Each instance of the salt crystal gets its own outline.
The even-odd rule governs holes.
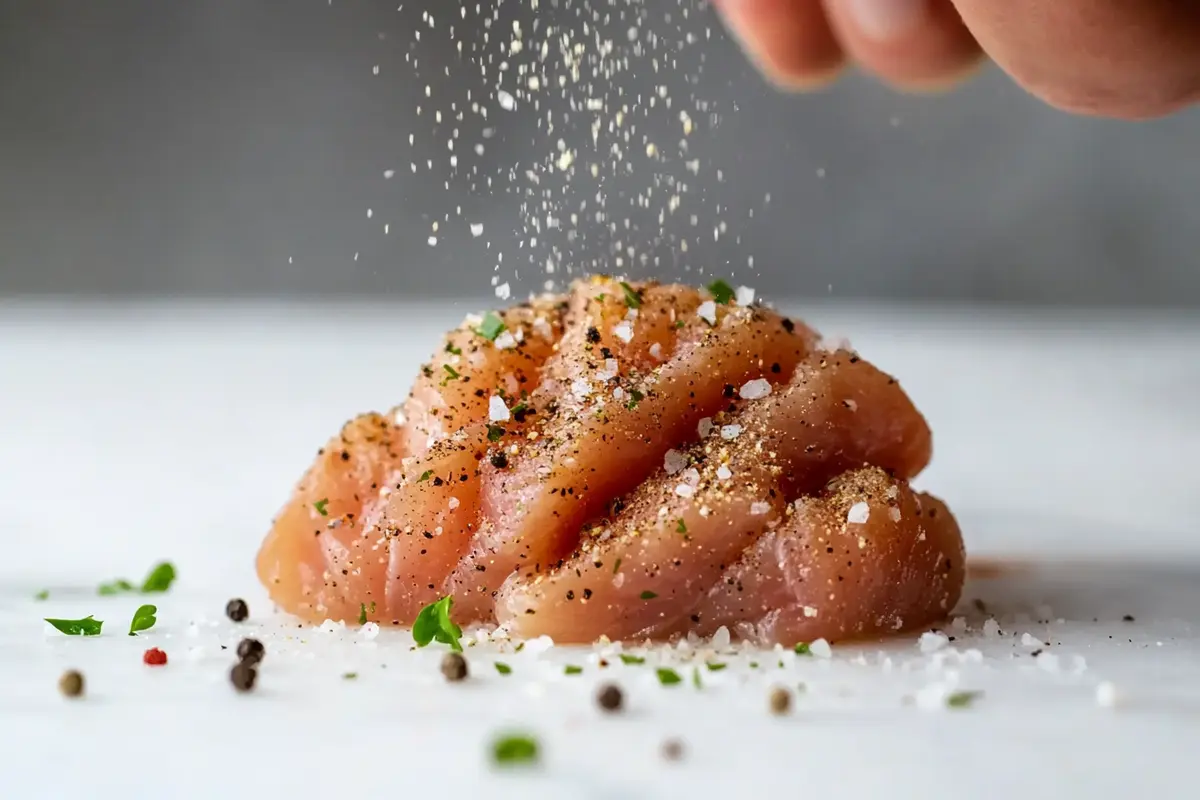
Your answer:
[[[685,484],[678,484],[675,488],[675,494],[681,497],[690,498],[694,496],[696,490],[692,486]]]
[[[511,415],[509,410],[503,399],[493,394],[489,400],[489,420],[493,422],[504,421],[511,419]]]
[[[1038,667],[1047,672],[1055,673],[1059,672],[1059,659],[1057,655],[1053,653],[1044,651],[1038,654],[1035,660]]]
[[[741,432],[743,428],[739,425],[734,424],[722,426],[720,433],[722,438],[727,441],[733,441]]]
[[[689,468],[684,470],[681,477],[686,483],[694,487],[698,486],[700,481],[700,474],[696,468]]]
[[[993,618],[990,618],[985,621],[982,627],[982,631],[985,637],[992,638],[1000,636],[1001,630],[997,621]]]
[[[554,646],[554,641],[550,636],[543,635],[527,641],[526,640],[524,651],[535,655],[543,653],[550,649]]]
[[[511,288],[509,283],[506,282],[496,287],[495,292],[496,297],[503,300],[509,299],[511,295]]]
[[[702,303],[697,310],[697,314],[705,321],[711,325],[715,325],[717,319],[716,314],[716,305],[714,301],[709,300]]]
[[[967,621],[965,617],[961,616],[956,616],[951,619],[950,627],[957,632],[965,632],[967,629]]]
[[[451,497],[448,502],[448,506],[450,510],[455,510],[460,506],[460,502],[458,498],[455,497]]]
[[[676,450],[672,449],[667,451],[664,457],[664,467],[668,475],[673,475],[679,472],[685,468],[687,464],[687,460],[684,454]]]
[[[943,634],[936,632],[930,631],[922,634],[919,640],[919,645],[920,651],[924,654],[933,653],[945,647],[948,643],[948,637]]]
[[[516,108],[516,101],[512,94],[502,89],[497,91],[497,100],[499,105],[503,110],[512,111]]]
[[[901,519],[901,512],[899,507],[892,506],[889,510],[889,515],[890,519],[894,522],[899,522]]]
[[[374,622],[366,622],[361,628],[359,634],[362,638],[369,641],[377,638],[380,632],[380,628],[378,624]]]
[[[1095,697],[1097,705],[1107,708],[1112,708],[1117,705],[1119,698],[1117,690],[1114,684],[1106,681],[1096,686]]]
[[[719,649],[728,647],[731,642],[731,636],[727,627],[722,624],[714,633],[711,639],[711,646]]]
[[[766,379],[756,379],[748,382],[741,387],[739,391],[740,397],[747,400],[752,400],[764,398],[770,395],[772,390],[771,384]]]
[[[860,501],[852,505],[849,510],[847,516],[847,521],[852,524],[864,524],[868,521],[870,514],[870,509],[868,503]]]
[[[723,464],[716,471],[716,477],[721,480],[729,480],[732,476],[732,472],[727,466]]]
[[[481,223],[472,223],[470,226],[470,232],[473,237],[477,237],[481,236],[484,230],[484,225]]]
[[[815,618],[819,615],[819,611],[815,607],[809,606],[803,606],[803,613],[806,618]]]
[[[651,357],[657,360],[662,360],[662,351],[661,344],[656,342],[657,343],[652,344],[648,352]]]
[[[1026,632],[1021,636],[1021,644],[1024,646],[1034,648],[1045,646],[1043,642]]]
[[[714,425],[710,417],[704,417],[698,422],[697,431],[700,438],[707,438],[715,426]]]
[[[832,654],[832,649],[828,642],[823,638],[819,638],[809,643],[809,650],[812,655],[818,658],[827,659],[831,658]]]
[[[340,630],[344,629],[344,623],[335,622],[333,619],[326,619],[319,628],[320,632],[329,634],[338,632]]]
[[[753,502],[750,507],[750,514],[753,516],[759,516],[767,514],[770,510],[771,507],[769,503],[765,502]]]
[[[515,349],[518,343],[512,332],[505,330],[498,335],[493,342],[496,348],[503,350]]]
[[[750,306],[754,301],[756,293],[752,287],[740,286],[735,290],[735,299],[738,306]]]
[[[589,382],[581,378],[576,378],[571,385],[571,391],[577,398],[582,399],[588,397],[592,392],[592,388]]]
[[[623,321],[613,328],[612,334],[625,343],[629,343],[632,339],[634,334],[633,329],[628,321]]]

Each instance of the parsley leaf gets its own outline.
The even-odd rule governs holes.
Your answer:
[[[499,765],[528,764],[537,762],[539,758],[539,746],[536,740],[532,736],[521,734],[512,734],[501,737],[494,742],[492,750],[493,760]]]
[[[342,674],[342,678],[345,680],[356,680],[358,677],[358,673],[354,672],[347,672]]]
[[[62,633],[69,636],[98,636],[101,632],[103,621],[94,619],[90,614],[87,618],[76,620],[70,620],[46,618],[45,621]]]
[[[525,643],[523,640],[516,645],[513,652],[520,652],[524,649]]]
[[[624,664],[631,665],[639,665],[645,663],[645,658],[633,655],[623,653],[618,655],[620,659]]]
[[[656,669],[656,674],[660,684],[666,686],[678,684],[682,682],[681,676],[672,668],[661,667]]]
[[[644,394],[636,389],[632,389],[628,392],[630,398],[626,405],[627,409],[631,410],[635,409],[640,402],[644,399]]]
[[[963,708],[971,706],[975,701],[983,696],[983,692],[979,691],[961,691],[950,694],[946,699],[946,705],[950,708]]]
[[[490,341],[494,341],[506,328],[504,321],[498,315],[493,312],[488,312],[485,316],[479,328],[476,329],[476,333],[482,337]]]
[[[687,527],[684,520],[682,518],[678,520],[676,528],[676,532],[681,533],[687,533]]]
[[[462,349],[454,346],[452,342],[447,342],[445,346],[445,352],[455,355],[462,355]]]
[[[506,433],[505,429],[499,425],[489,424],[487,427],[487,438],[489,442],[498,442]]]
[[[512,673],[512,668],[508,664],[501,662],[494,662],[494,666],[497,672],[502,675],[508,675]]]
[[[134,636],[137,632],[147,630],[153,627],[157,621],[156,614],[157,610],[156,606],[147,604],[139,607],[135,612],[130,626],[129,635]]]
[[[135,587],[128,581],[123,579],[119,579],[114,581],[100,585],[97,590],[98,595],[109,596],[135,591]]]
[[[564,669],[564,675],[575,675],[582,674],[583,668],[579,666],[575,665],[566,665]]]
[[[706,665],[709,671],[719,671],[725,669],[727,666],[727,664],[719,662],[708,662]]]
[[[463,652],[459,639],[463,632],[458,625],[452,622],[449,616],[453,601],[450,595],[422,608],[413,624],[412,633],[414,639],[419,647],[424,647],[434,641],[446,644],[455,652]]]
[[[44,589],[34,594],[34,599],[39,601],[43,601],[48,599],[50,595],[49,590]]]
[[[154,567],[142,584],[141,593],[145,594],[166,592],[176,579],[176,568],[169,562],[161,562]]]
[[[640,598],[643,600],[651,600],[657,598],[658,596],[655,592],[647,590],[641,593]]]
[[[426,481],[430,478],[433,474],[432,470],[425,470],[417,480],[418,483]]]
[[[642,304],[642,298],[640,293],[632,288],[630,284],[626,282],[619,282],[623,291],[625,303],[629,309],[638,309]]]
[[[368,622],[367,615],[367,608],[365,603],[360,603],[360,612],[358,620],[359,625],[364,625]]]
[[[798,655],[806,655],[811,656],[812,654],[809,643],[801,642],[795,645],[794,652]]]
[[[692,680],[693,686],[697,689],[702,689],[703,687],[698,667],[693,667]]]
[[[447,364],[443,364],[443,370],[447,373],[447,378],[443,379],[442,383],[443,387],[449,380],[456,380],[461,377],[460,373],[451,366]]]
[[[328,516],[327,510],[327,506],[329,502],[329,498],[324,498],[317,501],[312,504],[314,509],[322,516]]]
[[[725,280],[718,279],[706,287],[713,296],[716,303],[724,305],[729,303],[735,294],[733,289]]]

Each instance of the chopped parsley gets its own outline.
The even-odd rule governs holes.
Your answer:
[[[358,677],[358,673],[354,672],[347,672],[342,675],[343,680],[356,680]]]
[[[804,655],[811,656],[812,654],[811,649],[809,644],[805,642],[795,644],[794,651],[797,655]]]
[[[497,672],[502,675],[508,675],[512,673],[512,668],[508,664],[501,662],[494,662],[494,666]]]
[[[487,427],[487,438],[489,442],[498,442],[506,433],[505,429],[499,425],[489,424]]]
[[[706,665],[709,671],[719,671],[724,670],[727,666],[727,664],[720,662],[707,662]]]
[[[706,287],[713,296],[716,303],[724,305],[729,303],[733,298],[735,293],[732,287],[724,280],[718,279],[710,284]]]
[[[506,328],[504,321],[495,312],[488,312],[485,316],[480,326],[476,329],[476,333],[482,337],[490,341],[494,341]]]
[[[359,625],[364,625],[368,622],[367,615],[367,607],[365,603],[360,603],[360,612],[358,620]]]
[[[425,470],[417,480],[418,483],[427,481],[433,474],[432,470]]]
[[[454,346],[452,342],[447,342],[445,346],[445,352],[455,355],[462,355],[462,349]]]
[[[651,600],[657,598],[658,596],[655,592],[647,590],[641,593],[640,598],[643,600]]]
[[[950,708],[963,708],[971,706],[976,700],[983,696],[983,692],[979,691],[961,691],[950,694],[946,699],[946,705]]]
[[[445,386],[450,380],[457,380],[461,378],[460,373],[451,366],[447,364],[443,364],[443,369],[448,376],[442,380],[441,386]]]
[[[642,305],[642,298],[640,293],[632,288],[630,284],[626,282],[619,282],[623,291],[625,303],[628,308],[637,309]]]
[[[39,601],[43,601],[48,599],[50,595],[49,590],[44,589],[34,594],[34,599]]]
[[[492,754],[494,762],[501,765],[528,764],[537,762],[539,758],[539,746],[537,740],[531,736],[522,734],[509,734],[498,739],[493,743]]]
[[[140,590],[142,594],[166,592],[173,583],[176,577],[175,567],[169,562],[161,562],[154,567],[144,581]]]
[[[698,689],[702,689],[703,687],[698,667],[694,667],[692,675],[692,681],[694,688]]]
[[[656,669],[656,674],[660,684],[666,686],[678,684],[682,682],[681,676],[674,669],[663,667]]]
[[[119,579],[111,582],[101,584],[97,590],[98,595],[108,596],[126,593],[135,591],[135,587],[128,581],[123,579]]]
[[[682,518],[677,521],[676,532],[683,534],[687,532],[687,527],[684,520]]]
[[[566,665],[564,669],[564,675],[577,675],[582,674],[583,668],[579,666],[575,665]]]
[[[644,394],[636,389],[632,389],[628,392],[630,398],[626,405],[627,409],[631,410],[635,409],[640,402],[644,399]]]
[[[422,608],[413,624],[412,631],[413,638],[419,647],[424,647],[435,641],[449,645],[452,651],[461,653],[462,649],[459,639],[462,634],[462,629],[449,618],[453,601],[450,595]]]
[[[619,654],[620,659],[624,664],[631,665],[639,665],[645,663],[645,658],[629,654]]]
[[[674,329],[682,329],[686,322],[682,319],[678,319],[674,324]]]
[[[514,649],[514,652],[521,652],[524,648],[525,644],[524,640],[518,643]]]
[[[82,619],[75,620],[55,619],[47,618],[44,620],[61,633],[70,636],[97,636],[101,633],[103,621],[95,619],[90,615]]]
[[[327,510],[327,506],[329,502],[329,498],[324,498],[317,501],[312,504],[314,509],[322,516],[328,516]]]
[[[137,632],[147,630],[153,627],[157,621],[156,617],[157,609],[154,605],[147,604],[139,607],[135,612],[130,625],[129,635],[134,636]]]

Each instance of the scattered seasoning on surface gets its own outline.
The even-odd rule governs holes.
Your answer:
[[[1127,614],[1123,616],[1123,621],[1131,623],[1135,621],[1135,616]]]
[[[572,665],[566,665],[564,668],[564,675],[577,675],[582,674],[583,670],[582,666]]]
[[[38,592],[34,595],[34,599],[39,601],[43,601],[48,599],[50,595],[50,591],[45,589]]]
[[[85,682],[82,673],[76,670],[68,670],[62,674],[58,682],[58,686],[60,693],[69,698],[76,698],[82,696],[85,690]]]
[[[706,287],[713,297],[717,304],[725,305],[728,304],[735,294],[734,289],[724,280],[718,279],[710,284]]]
[[[630,398],[626,405],[627,409],[634,410],[644,398],[644,394],[636,389],[629,389],[629,396]]]
[[[44,620],[61,633],[70,636],[97,636],[101,634],[103,620],[96,620],[90,615],[82,619],[71,620],[47,618]]]
[[[983,692],[979,691],[959,691],[948,695],[946,699],[946,705],[950,708],[965,708],[974,704],[974,702],[983,696]]]
[[[446,363],[443,368],[447,375],[446,380],[458,380],[461,376],[456,369]]]
[[[358,676],[358,672],[347,672],[342,674],[342,680],[357,680]]]
[[[412,626],[412,635],[417,645],[422,648],[435,641],[449,645],[454,652],[462,652],[462,647],[459,641],[462,634],[461,628],[450,619],[450,613],[453,603],[452,597],[448,595],[423,608],[419,613]]]
[[[503,451],[492,455],[490,459],[492,466],[498,469],[505,469],[508,465],[508,461],[507,456]]]
[[[312,504],[314,509],[322,516],[328,516],[327,510],[327,506],[329,502],[329,498],[324,498],[317,501]]]
[[[600,708],[607,712],[615,712],[622,709],[624,700],[623,693],[619,687],[613,684],[606,684],[602,686],[597,694],[597,702]]]
[[[457,347],[451,342],[447,342],[445,346],[445,352],[455,355],[462,355],[462,349]]]
[[[237,646],[236,653],[240,661],[252,665],[256,665],[261,662],[265,654],[265,647],[259,640],[251,638],[244,638]]]
[[[774,687],[769,694],[769,707],[772,714],[779,716],[786,715],[790,711],[792,699],[791,693],[786,689],[782,687]]]
[[[614,576],[619,571],[622,561],[622,560],[619,556],[614,563],[613,572]]]
[[[512,668],[508,664],[501,662],[494,662],[494,666],[497,672],[502,675],[508,675],[512,673]]]
[[[620,660],[625,664],[630,665],[639,665],[645,663],[645,658],[629,654],[620,653],[619,656]]]
[[[464,680],[468,677],[469,671],[468,665],[466,659],[458,652],[452,651],[447,653],[443,658],[440,666],[441,672],[448,682],[459,682]]]
[[[518,653],[522,651],[525,646],[525,642],[521,640],[516,646],[513,651]]]
[[[643,600],[651,600],[657,598],[658,596],[655,592],[647,590],[641,593],[640,598]]]
[[[673,669],[664,667],[656,668],[656,674],[660,684],[666,686],[678,684],[682,682],[681,676]]]
[[[490,341],[494,341],[506,328],[504,321],[494,312],[489,311],[476,331],[478,335]]]
[[[487,438],[489,442],[498,442],[505,434],[505,429],[499,425],[489,424],[487,427]]]
[[[225,609],[227,617],[234,622],[243,622],[248,618],[249,614],[248,607],[245,601],[239,598],[235,598],[228,601]]]
[[[719,671],[724,670],[727,666],[727,664],[719,662],[708,662],[706,665],[709,671]]]
[[[637,309],[641,307],[642,303],[642,298],[639,292],[635,290],[629,283],[622,281],[620,283],[624,296],[625,303],[628,308]]]
[[[168,662],[168,658],[167,653],[156,647],[145,651],[143,655],[143,663],[149,666],[165,666]]]
[[[809,644],[805,642],[795,644],[794,652],[798,655],[812,656],[812,652]]]
[[[129,635],[134,637],[138,632],[147,630],[151,628],[156,624],[157,620],[156,616],[157,610],[156,606],[148,604],[143,604],[135,611],[130,624]]]
[[[365,603],[360,603],[360,612],[358,620],[359,625],[364,625],[368,622],[367,611],[367,607]]]
[[[236,690],[240,692],[249,692],[254,688],[257,678],[257,670],[254,664],[245,661],[241,661],[233,667],[230,673],[231,682]]]
[[[676,532],[683,534],[687,533],[687,527],[684,520],[682,518],[678,520],[676,528]]]
[[[417,480],[418,483],[427,481],[434,473],[430,470],[425,470]]]
[[[661,752],[664,759],[670,761],[678,761],[682,759],[684,752],[683,744],[680,740],[672,738],[664,741],[661,747]]]
[[[499,765],[516,765],[537,763],[540,756],[540,750],[537,740],[530,735],[522,734],[510,734],[498,738],[494,743],[492,749],[493,761]]]

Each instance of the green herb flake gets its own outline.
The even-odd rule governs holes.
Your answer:
[[[707,669],[714,672],[719,671],[726,669],[727,665],[726,663],[718,662],[707,662],[706,665]]]
[[[688,529],[683,519],[678,519],[676,527],[676,532],[683,534],[686,534]]]
[[[135,591],[135,587],[128,581],[123,579],[119,579],[110,582],[101,584],[97,589],[97,593],[102,596],[111,596]]]
[[[809,643],[803,642],[795,644],[794,651],[797,655],[811,656],[812,654]]]
[[[647,590],[641,593],[640,598],[643,600],[651,600],[657,598],[658,596],[655,592]]]
[[[347,672],[342,674],[342,680],[356,680],[358,677],[358,673],[354,672]]]
[[[45,618],[45,621],[62,633],[69,636],[97,636],[101,634],[103,621],[95,619],[90,615],[82,619],[72,620]]]
[[[674,324],[674,329],[682,329],[686,322],[682,319],[678,319]]]
[[[759,668],[759,663],[755,661],[753,661],[749,663],[749,667],[753,669],[755,669]]]
[[[963,708],[970,707],[977,700],[983,696],[983,692],[979,691],[961,691],[950,694],[946,699],[946,705],[950,708]]]
[[[729,303],[733,298],[735,294],[734,289],[724,280],[718,279],[710,284],[706,287],[713,297],[716,303],[724,305]]]
[[[575,665],[566,665],[564,669],[564,675],[578,675],[583,673],[583,668],[579,666]]]
[[[679,684],[683,680],[679,674],[673,669],[664,667],[656,668],[656,675],[661,685],[667,686]]]
[[[462,634],[462,629],[449,618],[453,600],[450,595],[422,608],[413,624],[412,631],[413,638],[419,647],[424,647],[435,641],[449,645],[453,652],[463,652],[459,639]]]
[[[495,312],[488,312],[485,316],[480,326],[476,329],[476,333],[482,337],[490,341],[494,341],[506,328],[504,321]]]
[[[457,347],[451,342],[447,342],[445,346],[445,352],[455,355],[462,355],[462,349]]]
[[[155,593],[167,592],[175,580],[177,575],[174,565],[169,562],[161,562],[154,567],[143,582],[140,592],[144,594]]]
[[[502,675],[508,675],[512,673],[512,668],[508,664],[501,662],[494,662],[494,666],[497,672]]]
[[[156,614],[158,609],[153,605],[147,604],[139,607],[135,612],[130,625],[129,635],[134,636],[140,631],[144,631],[153,627],[157,621]]]
[[[699,667],[694,667],[692,674],[692,681],[694,688],[698,689],[702,689],[703,687],[700,675]]]
[[[646,658],[623,653],[618,655],[620,659],[624,664],[631,665],[640,665],[645,663]]]
[[[617,574],[620,568],[622,560],[619,556],[614,563],[613,574]]]
[[[448,364],[443,364],[443,370],[448,376],[443,383],[450,380],[456,380],[461,377],[460,373],[453,367]]]
[[[487,437],[489,442],[497,442],[504,436],[506,432],[504,428],[498,425],[490,424],[487,427]]]
[[[628,282],[621,282],[620,285],[624,294],[625,303],[628,308],[637,309],[641,307],[642,303],[642,298],[639,292],[634,289]]]
[[[327,507],[329,500],[328,498],[324,498],[317,501],[312,504],[314,509],[322,516],[328,516]]]
[[[43,601],[48,599],[50,595],[49,590],[44,589],[34,594],[34,599],[39,601]]]
[[[492,755],[495,763],[501,765],[519,765],[536,763],[539,759],[540,751],[538,743],[532,736],[521,734],[510,734],[497,739],[494,743],[492,749]]]
[[[514,652],[518,653],[522,651],[525,646],[525,642],[521,640],[514,649]]]
[[[431,478],[433,474],[433,470],[425,470],[417,480],[418,483],[427,481]]]
[[[629,389],[629,400],[626,405],[627,409],[631,410],[635,409],[640,402],[644,399],[644,394],[636,389]]]
[[[365,603],[360,603],[360,612],[358,620],[358,625],[364,625],[368,622],[367,611],[367,607]]]

